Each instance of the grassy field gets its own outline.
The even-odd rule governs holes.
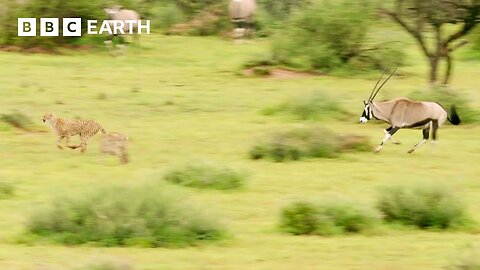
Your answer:
[[[258,138],[269,132],[291,126],[309,125],[311,122],[296,122],[286,117],[261,115],[262,109],[314,90],[326,90],[354,115],[349,122],[327,121],[319,123],[339,133],[352,133],[370,137],[375,144],[383,137],[383,124],[358,125],[362,104],[376,80],[377,74],[350,77],[324,76],[279,80],[260,78],[246,78],[238,75],[239,68],[248,58],[268,51],[268,43],[262,40],[240,45],[216,38],[170,37],[152,35],[143,39],[143,50],[131,50],[125,56],[114,58],[103,52],[60,55],[30,55],[0,52],[0,113],[19,110],[41,124],[41,116],[46,112],[53,112],[62,117],[78,116],[98,120],[107,130],[123,132],[130,137],[131,164],[120,166],[116,158],[99,153],[99,136],[93,138],[85,155],[69,150],[60,151],[55,146],[55,137],[50,131],[31,133],[20,131],[0,122],[0,179],[15,184],[16,193],[13,198],[0,200],[0,270],[38,269],[74,269],[97,260],[112,259],[128,263],[141,270],[166,269],[406,269],[439,269],[454,259],[459,248],[480,241],[480,235],[463,232],[440,232],[384,229],[376,235],[325,237],[293,236],[279,232],[277,225],[280,208],[290,201],[300,198],[317,199],[335,197],[353,198],[365,203],[374,203],[380,187],[403,183],[435,183],[449,185],[454,192],[465,200],[473,217],[480,221],[479,126],[443,126],[439,132],[439,144],[435,147],[428,144],[410,156],[405,152],[422,137],[419,130],[401,130],[395,136],[403,145],[387,144],[382,153],[359,153],[343,155],[340,159],[314,159],[296,162],[278,163],[248,160],[248,151]],[[229,192],[174,187],[213,212],[225,225],[231,234],[231,238],[203,246],[183,248],[102,248],[91,246],[72,247],[46,243],[21,244],[17,241],[31,213],[58,195],[81,193],[88,189],[113,185],[129,186],[152,181],[161,181],[162,175],[177,164],[200,159],[211,160],[248,171],[250,178],[244,189]],[[401,68],[404,77],[392,79],[379,95],[379,99],[405,95],[417,89],[427,89],[426,78],[427,68],[421,56],[413,46],[409,52],[408,66]],[[477,108],[480,104],[480,93],[477,88],[480,63],[457,61],[452,86],[468,96]]]

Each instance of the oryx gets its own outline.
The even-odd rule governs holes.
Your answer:
[[[241,32],[243,37],[244,34],[249,37],[253,37],[254,23],[254,17],[256,9],[256,0],[230,0],[229,7],[229,15],[232,22],[235,23],[236,28],[236,32]],[[244,31],[240,31],[241,28]]]
[[[400,144],[391,137],[400,129],[403,128],[418,128],[422,129],[423,139],[409,150],[408,153],[411,153],[428,141],[430,132],[435,143],[437,129],[447,120],[454,125],[458,125],[461,122],[453,104],[452,106],[450,116],[444,107],[435,102],[424,102],[414,101],[404,97],[401,97],[386,101],[376,102],[373,101],[375,97],[384,84],[389,80],[396,70],[394,70],[378,89],[375,89],[378,85],[385,73],[385,70],[377,82],[367,101],[364,101],[364,110],[360,120],[361,123],[367,123],[372,117],[376,119],[385,121],[391,126],[384,130],[385,136],[380,145],[376,148],[376,152],[380,151],[386,141],[390,139],[394,144]]]
[[[109,21],[110,28],[113,29],[117,26],[112,21],[122,22],[122,26],[120,30],[126,34],[133,34],[137,44],[139,39],[138,30],[138,22],[140,18],[139,14],[133,10],[124,9],[120,6],[116,6],[111,8],[103,8],[106,13]],[[108,38],[113,39],[113,35]],[[118,34],[114,34],[114,36],[116,35]]]

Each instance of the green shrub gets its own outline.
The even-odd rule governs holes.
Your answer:
[[[341,201],[339,202],[334,202],[318,204],[314,204],[309,202],[296,202],[282,209],[280,220],[280,227],[286,232],[297,235],[304,234],[327,235],[353,233],[360,233],[373,230],[379,223],[380,218],[374,211],[361,207],[354,203]]]
[[[361,152],[366,152],[371,151],[372,147],[372,145],[368,137],[355,135],[346,135],[340,137],[340,144],[339,146],[342,152],[354,152],[356,151]]]
[[[200,1],[196,0],[174,0],[174,2],[185,14],[192,15],[196,13],[198,13],[202,11],[208,7],[215,5],[224,4],[227,2],[223,0],[204,0]]]
[[[336,100],[327,95],[325,91],[315,91],[308,94],[295,97],[279,105],[265,109],[263,113],[267,115],[273,115],[285,113],[289,114],[300,120],[311,120],[338,119],[344,119],[350,115],[342,108]]]
[[[415,226],[424,229],[428,228],[445,229],[464,225],[468,222],[465,207],[449,190],[443,187],[435,186],[415,186],[411,187],[403,186],[397,186],[383,189],[377,205],[378,209],[382,212],[386,221],[401,224]]]
[[[422,101],[431,101],[440,103],[447,111],[450,115],[451,106],[455,105],[459,116],[462,122],[466,124],[476,123],[480,122],[480,111],[472,106],[468,100],[468,99],[460,95],[453,90],[445,87],[438,87],[427,90],[419,91],[414,91],[409,95],[412,99]]]
[[[293,11],[300,8],[304,8],[309,5],[313,2],[309,0],[259,0],[258,2],[259,6],[267,12],[271,16],[273,20],[278,21],[283,21],[287,19]]]
[[[274,58],[286,65],[306,70],[329,71],[345,64],[351,59],[361,53],[369,27],[372,21],[373,7],[370,1],[340,0],[342,1],[324,1],[318,2],[309,8],[295,14],[289,22],[287,27],[282,31],[277,34],[273,42],[273,48]]]
[[[291,18],[274,36],[272,43],[273,58],[282,64],[295,69],[320,72],[347,71],[367,70],[378,69],[382,70],[388,67],[403,65],[406,56],[403,43],[392,40],[385,40],[383,36],[372,41],[367,37],[370,27],[375,22],[374,7],[375,1],[342,0],[338,1],[327,0],[325,1],[317,1],[307,8],[302,9],[293,14]]]
[[[36,126],[32,120],[27,116],[21,112],[17,111],[13,111],[15,112],[1,114],[0,116],[0,120],[16,128],[21,129],[27,131],[34,131],[36,128]]]
[[[374,45],[377,48],[366,50],[359,55],[351,59],[349,63],[353,68],[364,70],[383,70],[388,69],[392,67],[399,67],[405,65],[405,60],[407,57],[405,50],[406,46],[403,42],[390,41],[388,42],[381,42],[380,44]]]
[[[264,8],[260,6],[261,7],[257,7],[257,10],[255,14],[254,26],[255,32],[255,36],[258,37],[268,37],[274,34],[280,27],[282,22],[280,21],[275,20]]]
[[[244,185],[246,178],[246,174],[236,171],[232,169],[216,165],[214,163],[200,162],[202,163],[188,164],[180,168],[171,171],[165,175],[165,180],[169,182],[189,187],[204,188],[225,190],[238,188]]]
[[[271,75],[271,69],[268,67],[254,67],[252,70],[254,75],[259,76],[266,76]]]
[[[176,24],[185,22],[187,19],[186,15],[180,10],[178,6],[173,3],[164,3],[151,9],[152,16],[153,22],[152,20],[153,27],[165,30],[171,27]]]
[[[249,154],[251,159],[256,159],[269,158],[277,162],[292,160],[297,160],[308,157],[319,158],[334,158],[339,156],[342,152],[351,151],[367,151],[371,148],[367,138],[359,137],[354,141],[347,136],[343,137],[335,134],[321,127],[313,127],[311,128],[297,128],[292,130],[273,134],[269,139],[259,142],[251,149]]]
[[[2,36],[1,40],[3,44],[17,45],[25,48],[36,47],[54,48],[59,45],[69,44],[77,42],[82,37],[62,37],[61,32],[59,37],[43,37],[39,36],[33,37],[17,37],[17,31],[16,18],[26,17],[25,18],[47,17],[60,18],[60,22],[64,18],[82,18],[82,29],[86,32],[86,24],[88,19],[102,20],[107,17],[103,9],[105,1],[92,1],[88,0],[66,1],[36,0],[30,0],[21,2],[24,4],[11,4],[7,7],[8,11],[7,14],[1,23],[3,27]]]
[[[480,28],[478,27],[476,27],[472,32],[469,37],[470,37],[470,40],[473,45],[473,50],[480,51]]]
[[[308,0],[258,0],[257,10],[255,14],[255,32],[256,36],[261,37],[265,37],[273,35],[277,31],[283,28],[293,12],[301,8],[305,8],[312,3]]]
[[[14,193],[15,189],[14,185],[8,182],[0,181],[0,199],[3,199],[11,197]]]
[[[249,68],[270,66],[274,66],[278,64],[269,54],[256,54],[258,55],[254,55],[243,64],[243,68]]]
[[[57,242],[68,244],[96,243],[102,246],[123,246],[136,245],[148,247],[161,247],[194,245],[202,242],[220,239],[224,234],[224,230],[213,220],[187,204],[185,200],[170,192],[163,187],[149,185],[135,188],[122,188],[118,187],[100,190],[83,194],[83,196],[75,198],[59,198],[47,209],[39,211],[30,218],[27,228],[29,233]]]
[[[297,235],[306,234],[315,234],[319,223],[320,215],[319,210],[316,205],[308,202],[296,202],[282,209],[280,220],[281,218],[280,224],[281,228],[287,232]]]

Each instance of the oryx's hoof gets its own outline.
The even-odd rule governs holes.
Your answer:
[[[378,146],[375,150],[375,153],[379,153],[381,151],[383,147],[382,146]]]
[[[410,149],[407,153],[411,154],[412,153],[416,150],[414,149]]]
[[[400,145],[402,143],[398,141],[393,141],[393,139],[391,142],[396,145]]]

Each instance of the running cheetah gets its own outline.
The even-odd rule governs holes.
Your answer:
[[[128,158],[127,147],[128,137],[120,133],[116,132],[110,132],[102,137],[101,146],[101,152],[109,154],[114,155],[120,158],[120,162],[124,164],[129,162]]]
[[[57,143],[57,147],[60,149],[64,149],[61,145],[62,140],[66,139],[67,146],[72,149],[81,148],[82,153],[86,151],[87,147],[87,142],[89,138],[93,136],[100,131],[101,133],[106,134],[105,129],[101,125],[96,122],[92,120],[72,119],[64,119],[56,117],[53,113],[48,113],[43,116],[42,121],[49,124],[52,129],[58,136]],[[70,137],[75,135],[79,135],[81,142],[79,145],[69,145],[69,141]]]

